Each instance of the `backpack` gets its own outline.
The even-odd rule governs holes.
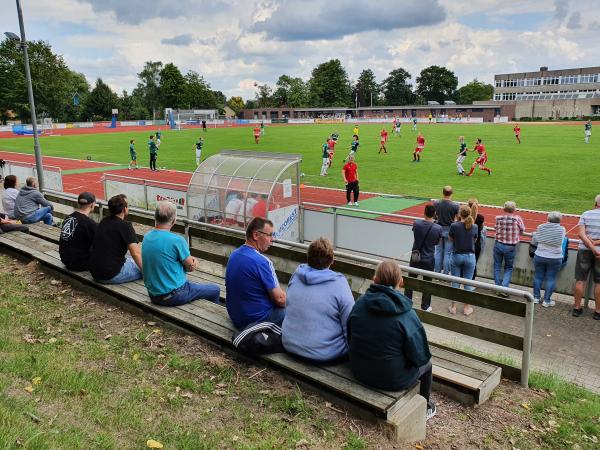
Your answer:
[[[280,353],[285,351],[282,345],[281,338],[281,328],[276,324],[269,322],[262,322],[257,324],[252,324],[240,331],[235,333],[232,339],[232,342],[235,348],[242,353],[252,356],[275,353]]]

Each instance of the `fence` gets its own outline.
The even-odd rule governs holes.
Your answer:
[[[33,177],[37,179],[37,170],[35,164],[23,162],[17,162],[5,160],[4,168],[0,169],[3,176],[10,175],[15,175],[22,185],[28,177]],[[45,188],[55,191],[63,191],[62,172],[59,167],[43,165],[44,177],[44,182]]]

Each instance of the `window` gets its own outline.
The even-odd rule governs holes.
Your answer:
[[[471,112],[483,112],[483,108],[471,108]]]
[[[497,88],[502,87],[502,84],[503,80],[496,80],[495,83],[495,87]]]
[[[497,101],[502,100],[502,97],[501,99],[502,95],[500,94],[494,94],[494,100]]]

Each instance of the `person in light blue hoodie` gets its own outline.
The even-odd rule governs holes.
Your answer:
[[[288,352],[317,363],[329,363],[339,361],[346,357],[348,351],[347,320],[354,304],[354,299],[347,281],[343,275],[330,269],[334,259],[334,252],[332,242],[325,238],[319,238],[309,245],[307,258],[308,264],[301,264],[292,276],[288,285],[286,315],[282,325],[282,345]]]

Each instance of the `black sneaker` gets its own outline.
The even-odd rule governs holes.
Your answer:
[[[426,414],[426,421],[427,421],[436,415],[436,407],[434,403],[432,402],[428,402]]]
[[[578,308],[573,308],[572,312],[572,316],[575,317],[580,317],[583,313],[583,308],[576,309]]]
[[[593,317],[594,320],[600,320],[600,312],[594,312]]]

